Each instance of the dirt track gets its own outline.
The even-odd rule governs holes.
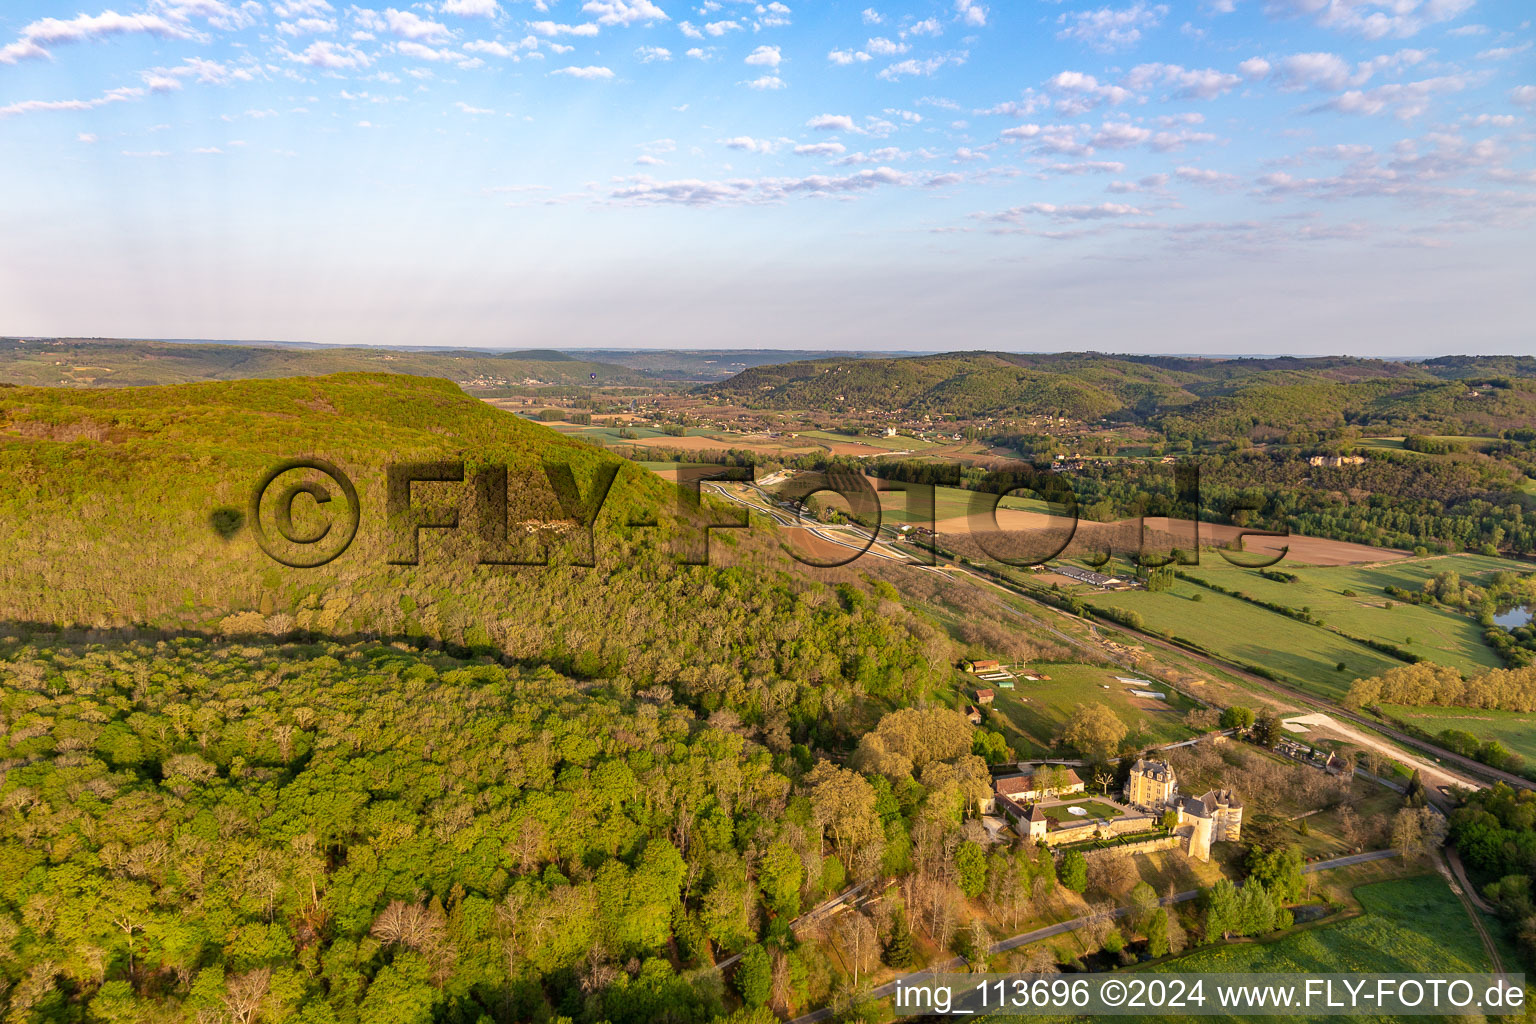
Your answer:
[[[1302,725],[1375,751],[1393,760],[1419,770],[1424,784],[1432,789],[1442,786],[1457,786],[1473,789],[1481,788],[1481,783],[1422,757],[1418,756],[1323,713],[1314,713],[1286,719],[1285,723]]]

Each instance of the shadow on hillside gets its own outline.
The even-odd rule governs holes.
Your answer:
[[[480,660],[510,668],[528,669],[549,668],[575,680],[600,678],[611,673],[592,671],[590,665],[579,665],[576,653],[547,653],[539,657],[514,658],[493,645],[463,645],[417,634],[372,632],[333,633],[296,629],[281,634],[259,633],[224,633],[204,630],[142,626],[111,627],[62,627],[57,624],[0,618],[0,663],[10,659],[18,646],[29,644],[52,647],[83,648],[98,645],[155,644],[180,640],[197,640],[209,644],[246,644],[270,646],[374,645],[398,647],[418,652],[437,653],[459,660]]]

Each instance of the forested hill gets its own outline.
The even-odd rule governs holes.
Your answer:
[[[625,688],[666,687],[702,711],[728,703],[740,712],[774,718],[783,727],[811,727],[855,692],[878,692],[917,666],[948,667],[950,644],[896,606],[784,571],[781,555],[766,537],[713,533],[714,567],[678,565],[670,542],[696,534],[675,524],[676,489],[633,464],[468,397],[447,380],[352,373],[329,377],[99,390],[0,389],[0,522],[4,522],[7,557],[0,565],[0,617],[14,633],[34,622],[101,629],[144,625],[216,635],[423,638],[588,678],[622,677]],[[320,457],[342,468],[356,487],[362,509],[356,540],[338,558],[318,568],[285,568],[259,549],[245,511],[257,482],[280,459]],[[416,483],[414,505],[437,518],[457,510],[463,529],[422,531],[418,565],[393,564],[385,521],[386,463],[464,460],[465,483]],[[489,466],[507,469],[509,539],[531,558],[533,537],[544,538],[553,566],[479,565],[477,469]],[[588,496],[602,466],[617,472],[590,545],[554,494],[544,462],[569,462],[574,486]],[[314,513],[316,503],[301,497],[295,509]],[[295,516],[296,533],[318,528]]]
[[[383,372],[518,385],[527,379],[553,385],[641,385],[654,382],[656,376],[607,362],[575,358],[549,349],[505,353],[448,349],[426,351],[357,347],[291,347],[103,339],[30,339],[0,338],[0,381],[30,386],[143,386],[217,380],[323,375],[341,372]]]
[[[707,964],[712,949],[740,948],[755,939],[760,900],[786,920],[798,911],[802,883],[819,894],[823,868],[809,800],[791,794],[792,761],[662,699],[632,701],[591,693],[546,668],[513,668],[384,645],[221,643],[193,640],[70,647],[0,640],[0,746],[8,770],[0,776],[0,1001],[14,1021],[301,1021],[315,1024],[550,1019],[556,1014],[627,1024],[706,1021],[723,1010],[719,976],[677,977],[662,950]],[[647,960],[633,979],[622,968],[635,957]]]
[[[1284,430],[1350,422],[1425,431],[1482,432],[1536,423],[1536,359],[1529,357],[1448,357],[1419,363],[1345,357],[1250,359],[1213,359],[1073,353],[1042,355],[975,352],[894,359],[826,359],[750,368],[724,382],[701,386],[696,393],[751,407],[839,412],[854,416],[874,411],[968,419],[1061,416],[1077,420],[1114,419],[1168,426],[1184,433],[1241,434],[1259,429]]]

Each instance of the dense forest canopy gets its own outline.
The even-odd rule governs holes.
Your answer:
[[[643,1024],[663,1005],[677,1006],[677,1020],[706,1020],[722,1006],[719,975],[680,980],[669,959],[708,962],[711,949],[744,949],[765,915],[794,916],[802,896],[820,893],[819,811],[794,780],[801,771],[788,751],[775,755],[726,725],[708,725],[665,698],[624,699],[542,668],[519,669],[385,645],[172,642],[56,646],[9,639],[2,650],[4,782],[0,782],[0,986],[10,991],[11,1020],[75,1020],[67,1005],[82,995],[94,1020],[254,1019],[328,1021],[527,1019],[547,1015],[546,1000],[572,1015]],[[624,962],[662,958],[630,979]]]

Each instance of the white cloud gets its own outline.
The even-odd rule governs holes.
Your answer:
[[[1152,137],[1152,132],[1147,128],[1127,122],[1116,121],[1103,123],[1098,131],[1089,139],[1091,146],[1103,148],[1127,148],[1145,142]]]
[[[497,0],[445,0],[440,9],[442,13],[451,14],[463,17],[495,17],[500,11]]]
[[[865,49],[868,53],[879,56],[893,56],[906,53],[910,48],[907,44],[893,41],[884,37],[873,37],[866,42]]]
[[[795,147],[794,154],[804,156],[820,156],[841,155],[846,152],[846,148],[843,144],[835,142],[823,142],[825,143],[804,144]]]
[[[661,62],[671,61],[672,55],[671,50],[658,46],[641,46],[636,49],[635,53],[642,63]]]
[[[792,12],[790,8],[784,4],[776,1],[764,5],[759,5],[756,9],[756,13],[760,16],[754,25],[754,29],[776,27],[784,27],[791,24],[790,16]]]
[[[965,53],[938,55],[923,59],[909,59],[889,66],[878,73],[878,77],[888,81],[897,81],[905,77],[930,76],[947,65],[963,65],[967,58]]]
[[[754,204],[780,202],[795,195],[820,196],[846,195],[888,186],[910,186],[915,180],[909,175],[886,166],[876,169],[860,170],[844,176],[812,175],[801,178],[736,179],[723,181],[692,179],[661,181],[644,176],[633,178],[610,193],[610,200],[630,205],[671,205],[704,206],[723,204]]]
[[[145,95],[145,90],[135,87],[127,87],[114,89],[92,100],[39,100],[17,101],[5,106],[0,106],[0,120],[30,113],[56,111],[85,111],[111,104],[139,99]]]
[[[440,43],[448,41],[451,37],[451,32],[446,26],[438,22],[423,18],[410,11],[402,11],[391,8],[384,11],[384,20],[389,30],[398,37],[415,42],[425,42]]]
[[[1464,76],[1451,75],[1411,82],[1382,85],[1368,90],[1348,90],[1315,109],[1370,116],[1389,112],[1403,120],[1419,116],[1428,110],[1431,100],[1437,95],[1462,91],[1469,84]]]
[[[784,88],[786,84],[782,79],[775,75],[763,75],[758,78],[744,82],[746,86],[752,89],[761,91],[776,90]]]
[[[845,66],[857,63],[867,62],[871,59],[870,54],[862,51],[838,50],[828,52],[828,60],[832,63]]]
[[[1122,173],[1127,165],[1118,161],[1079,161],[1077,162],[1047,164],[1043,169],[1054,173],[1075,176],[1098,173]]]
[[[313,43],[300,54],[289,53],[286,58],[293,62],[324,70],[351,70],[369,66],[371,59],[355,46],[338,44],[327,40],[321,40]]]
[[[752,154],[771,154],[774,144],[764,138],[754,138],[749,135],[737,135],[737,138],[721,138],[720,143],[728,149],[739,149]]]
[[[937,37],[943,33],[943,25],[936,18],[929,18],[915,23],[904,30],[903,35]]]
[[[50,55],[46,47],[66,43],[74,43],[130,34],[143,34],[168,39],[195,39],[198,34],[187,26],[158,15],[145,13],[125,15],[109,10],[97,15],[80,14],[71,19],[44,18],[26,25],[15,42],[0,48],[0,63],[12,64],[24,59],[44,59]]]
[[[988,215],[982,214],[976,216],[993,221],[1018,223],[1030,216],[1043,216],[1058,220],[1088,220],[1109,219],[1145,215],[1141,209],[1121,203],[1077,204],[1060,205],[1046,202],[1033,202]]]
[[[873,8],[867,8],[862,11],[862,16],[865,23],[873,25],[883,23],[883,16]]]
[[[957,15],[966,25],[974,27],[984,27],[987,22],[988,9],[974,0],[954,0],[954,4]]]
[[[1238,180],[1236,176],[1231,174],[1208,169],[1189,166],[1181,166],[1176,169],[1174,174],[1179,180],[1199,184],[1215,186],[1222,186],[1234,184]]]
[[[1311,17],[1321,27],[1340,29],[1372,40],[1389,37],[1404,38],[1414,35],[1426,27],[1458,17],[1473,6],[1474,0],[1391,0],[1385,3],[1378,0],[1269,0],[1266,10],[1274,15]]]
[[[518,42],[508,44],[492,40],[470,40],[463,45],[464,50],[473,53],[478,53],[505,59],[520,60],[521,51],[536,51],[539,41],[531,35]]]
[[[806,127],[816,130],[835,131],[857,133],[859,130],[850,116],[842,115],[823,114],[812,118],[806,122]]]
[[[1057,38],[1075,40],[1097,51],[1106,53],[1131,48],[1140,41],[1143,30],[1155,28],[1169,11],[1168,7],[1161,4],[1151,6],[1139,1],[1129,8],[1117,9],[1107,7],[1091,10],[1064,13],[1057,18],[1057,24],[1063,26],[1057,33]]]
[[[1521,85],[1511,90],[1508,97],[1513,103],[1523,106],[1536,106],[1536,85]]]
[[[589,80],[605,80],[614,78],[614,72],[609,68],[602,66],[569,66],[552,71],[548,74],[566,76]]]
[[[334,9],[327,0],[288,0],[284,2],[279,1],[272,4],[272,11],[275,16],[286,19],[307,16],[321,16],[331,13]]]
[[[1271,70],[1271,64],[1263,58],[1254,57],[1243,61],[1239,65],[1239,71],[1246,77],[1252,79],[1261,79],[1267,76]]]
[[[1162,84],[1172,87],[1175,98],[1211,100],[1238,86],[1241,81],[1239,76],[1214,69],[1189,69],[1175,64],[1148,63],[1134,67],[1127,77],[1126,82],[1132,89],[1143,90],[1154,84]]]
[[[721,144],[728,148],[756,153],[766,154],[773,152],[774,144],[769,140],[762,140],[747,136],[738,136],[729,139],[721,140]]]
[[[1293,91],[1308,88],[1335,90],[1342,89],[1350,85],[1354,77],[1354,67],[1333,53],[1312,52],[1291,55],[1280,59],[1274,73],[1282,90]]]
[[[277,26],[277,32],[281,35],[296,37],[302,35],[314,35],[331,33],[337,31],[338,25],[334,19],[309,17],[305,17],[292,21],[280,22]]]
[[[1518,45],[1491,48],[1480,52],[1476,55],[1476,59],[1482,61],[1502,61],[1530,50],[1532,46],[1532,41],[1528,40]]]
[[[1117,105],[1135,97],[1134,93],[1124,87],[1100,83],[1095,76],[1076,71],[1069,70],[1058,73],[1046,82],[1046,88],[1058,97],[1054,103],[1058,112],[1070,115],[1080,114],[1103,104]]]
[[[649,0],[587,0],[582,8],[585,13],[596,16],[598,23],[605,26],[626,26],[641,22],[661,21],[670,20],[664,11]]]
[[[600,30],[598,25],[594,23],[568,24],[558,23],[546,20],[527,23],[529,30],[537,34],[548,38],[552,38],[564,35],[584,37],[597,36]]]
[[[462,112],[471,115],[492,115],[496,113],[495,109],[475,107],[462,101],[458,101],[453,105]]]
[[[778,46],[759,45],[743,60],[748,65],[778,68],[784,59]]]
[[[660,158],[650,154],[642,154],[633,162],[639,166],[661,166],[665,165],[665,161],[661,160]]]
[[[79,133],[77,136],[77,142],[88,144],[93,144],[98,141],[98,137],[94,134],[90,133]]]

